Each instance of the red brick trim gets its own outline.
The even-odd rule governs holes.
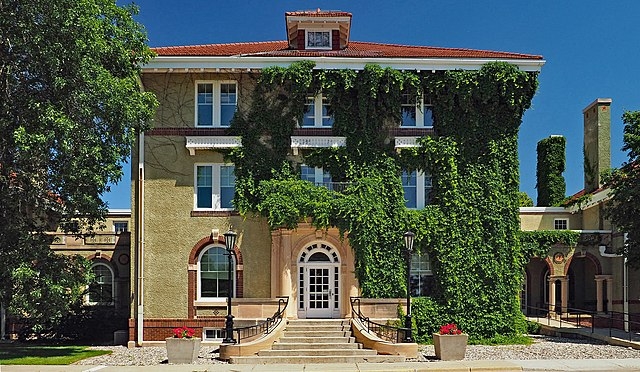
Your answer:
[[[552,263],[552,260],[548,255],[544,260],[546,263],[549,270],[549,275],[550,277],[555,275],[555,272],[554,267]]]
[[[202,337],[203,328],[207,327],[220,328],[224,328],[225,318],[223,315],[218,317],[208,317],[204,319],[164,318],[160,319],[144,319],[144,341],[163,341],[168,337],[172,337],[174,328],[186,326],[195,330],[195,337]]]
[[[306,43],[305,36],[305,30],[298,30],[297,35],[297,50],[305,50]]]
[[[195,128],[173,127],[168,127],[166,128],[156,128],[148,130],[144,134],[148,136],[224,136],[233,135],[231,130],[228,128]]]
[[[95,260],[99,260],[110,262],[112,261],[112,257],[108,254],[104,253],[101,252],[98,257],[98,253],[95,253],[91,255],[89,255],[85,257],[86,259],[91,261]]]
[[[340,37],[339,30],[332,30],[332,50],[340,50]]]
[[[129,334],[128,341],[138,341],[137,338],[136,326],[137,322],[135,318],[129,318],[128,323],[129,330]]]
[[[602,273],[602,267],[600,262],[598,258],[594,255],[586,251],[585,256],[585,257],[592,261],[592,262],[596,268],[596,274],[594,275],[601,275]],[[570,267],[570,265],[572,261],[575,256],[575,254],[574,253],[567,261],[564,267],[564,275],[568,275],[568,271]]]

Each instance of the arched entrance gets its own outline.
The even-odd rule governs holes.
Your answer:
[[[548,280],[550,272],[548,262],[534,256],[527,265],[525,271],[523,286],[523,291],[521,294],[521,306],[525,305],[527,307],[522,311],[527,315],[533,316],[536,315],[546,314],[549,301],[548,294]]]
[[[340,316],[340,256],[336,249],[325,243],[318,242],[309,245],[300,252],[298,259],[298,296],[297,300],[298,318],[332,318]]]
[[[596,281],[601,273],[601,268],[597,258],[589,254],[574,255],[571,260],[567,270],[567,274],[570,280],[569,285],[569,307],[592,311],[597,311],[597,294]],[[605,305],[610,294],[606,292],[606,286],[602,286],[601,292]]]

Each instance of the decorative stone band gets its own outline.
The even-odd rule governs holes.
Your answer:
[[[191,156],[195,155],[195,150],[214,149],[221,149],[232,148],[241,146],[241,136],[186,136],[186,148],[188,149]]]

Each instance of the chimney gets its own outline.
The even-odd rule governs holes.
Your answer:
[[[611,168],[610,133],[610,107],[612,100],[609,98],[598,98],[583,110],[584,130],[584,143],[583,147],[584,159],[584,185],[585,193],[589,193],[601,187],[601,172]]]

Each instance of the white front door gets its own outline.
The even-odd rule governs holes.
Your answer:
[[[305,292],[307,295],[305,299],[305,304],[307,317],[312,318],[331,318],[334,307],[334,299],[335,295],[333,285],[334,267],[325,265],[310,265],[305,268],[306,279],[305,282]]]
[[[298,293],[297,297],[298,313],[298,318],[329,318],[340,317],[340,262],[338,252],[329,245],[319,242],[308,246],[301,252],[298,261]]]

